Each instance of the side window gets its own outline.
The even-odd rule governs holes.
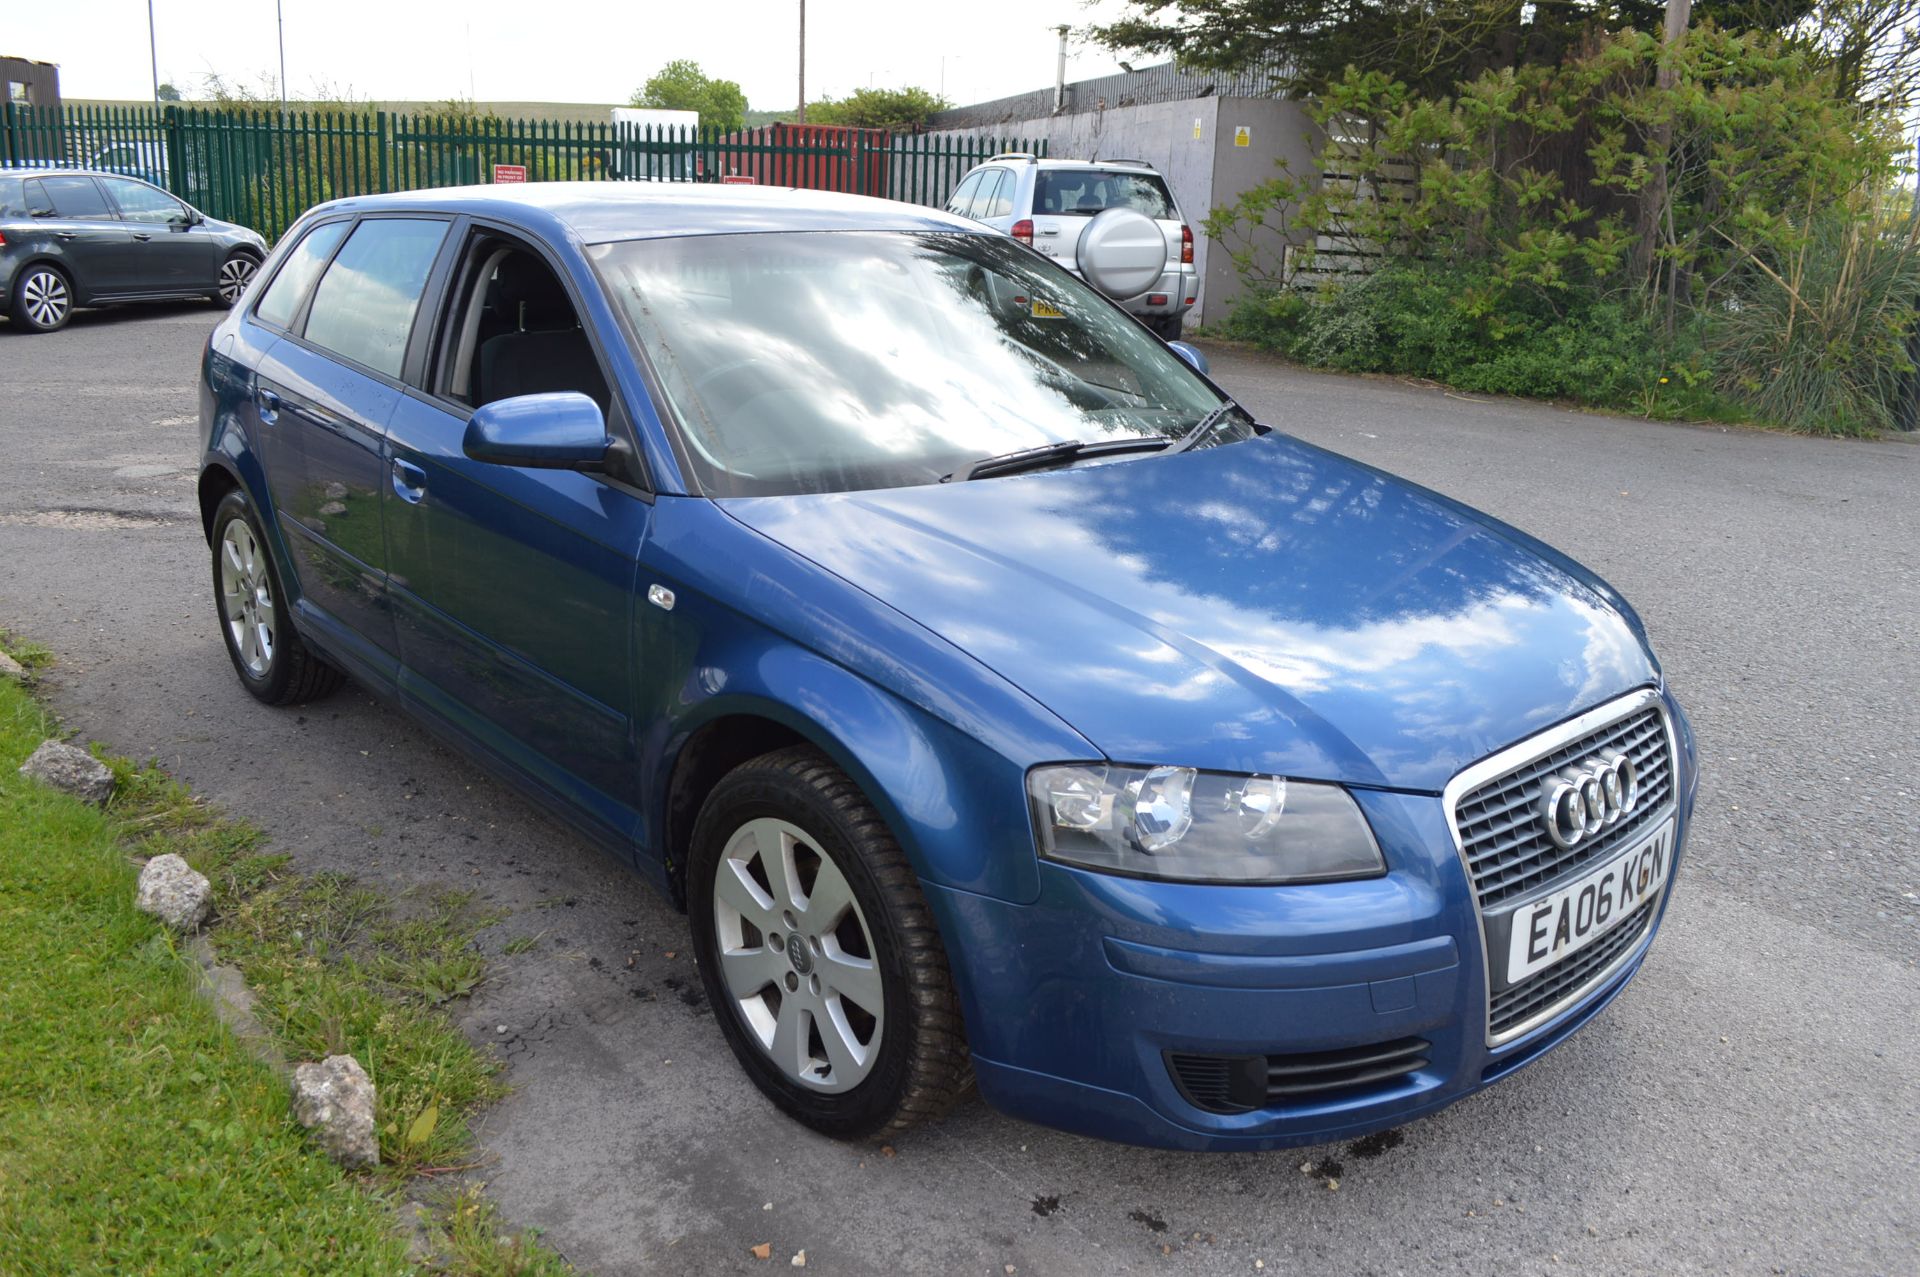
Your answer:
[[[1013,197],[1018,178],[1011,170],[1001,170],[999,183],[993,190],[990,196],[982,200],[983,209],[975,215],[983,219],[1010,216],[1013,210]]]
[[[53,216],[54,210],[52,202],[40,180],[30,179],[23,183],[23,197],[28,216],[43,217]]]
[[[382,218],[360,222],[341,248],[316,287],[303,334],[306,341],[388,376],[400,374],[408,339],[425,284],[448,228],[441,220]]]
[[[349,227],[348,222],[333,222],[316,227],[303,238],[278,271],[254,312],[260,320],[281,328],[288,328],[302,301]]]
[[[58,217],[70,220],[115,220],[115,215],[93,178],[81,176],[51,176],[38,180]]]
[[[966,177],[949,198],[946,207],[948,212],[967,217],[975,194],[986,174],[982,172],[976,172]]]
[[[0,178],[0,217],[11,218],[29,216],[24,198],[22,182],[17,179]]]
[[[125,178],[106,177],[98,180],[107,187],[123,218],[130,221],[164,224],[185,219],[185,208],[179,201],[145,183]]]

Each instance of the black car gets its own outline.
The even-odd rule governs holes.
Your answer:
[[[158,187],[128,176],[57,168],[0,168],[0,306],[24,332],[48,332],[64,326],[75,307],[134,301],[204,298],[230,304],[239,298],[267,253],[265,239],[245,227],[214,220]]]

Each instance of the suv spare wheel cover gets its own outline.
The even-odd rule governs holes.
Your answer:
[[[1129,299],[1143,293],[1159,281],[1168,257],[1166,234],[1157,223],[1140,212],[1127,208],[1110,208],[1096,215],[1087,225],[1078,243],[1077,260],[1086,280],[1115,300]]]

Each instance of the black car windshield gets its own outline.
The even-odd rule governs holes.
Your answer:
[[[628,241],[594,248],[597,267],[657,374],[686,457],[702,490],[717,496],[837,492],[937,482],[982,458],[1047,444],[1183,436],[1224,401],[1174,353],[1092,289],[1008,238],[978,234],[838,231],[715,235]],[[1236,419],[1229,429],[1210,428],[1210,443],[1244,438],[1254,427]]]

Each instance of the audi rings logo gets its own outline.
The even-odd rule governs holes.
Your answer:
[[[1539,811],[1553,842],[1563,849],[1570,849],[1583,840],[1616,824],[1636,808],[1639,797],[1637,773],[1632,760],[1623,752],[1593,758],[1547,778]]]

